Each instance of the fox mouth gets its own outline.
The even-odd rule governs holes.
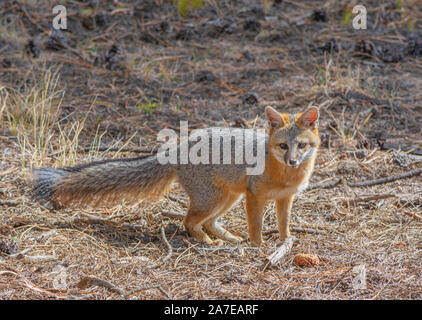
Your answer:
[[[285,162],[286,165],[291,168],[298,168],[300,164],[301,163],[290,164],[292,163]]]

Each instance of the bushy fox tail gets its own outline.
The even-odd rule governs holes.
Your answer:
[[[134,203],[142,199],[159,197],[165,192],[175,177],[175,170],[169,165],[161,165],[155,156],[145,158],[116,159],[94,162],[78,166],[59,169],[47,168],[41,168],[33,170],[34,176],[32,194],[34,200],[57,207],[61,207],[74,203],[96,206],[115,202],[123,200],[127,203]]]

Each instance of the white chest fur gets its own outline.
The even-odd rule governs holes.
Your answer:
[[[307,187],[309,183],[305,183],[298,186],[285,188],[283,189],[274,189],[269,192],[268,191],[267,198],[270,200],[275,200],[287,197],[287,196],[291,196],[297,193],[303,192]]]

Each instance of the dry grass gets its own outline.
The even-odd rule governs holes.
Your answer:
[[[68,209],[52,212],[30,201],[28,194],[29,167],[44,165],[56,167],[104,158],[133,156],[137,154],[120,150],[156,145],[156,133],[163,127],[177,128],[180,120],[188,120],[192,128],[210,126],[264,126],[263,107],[271,103],[294,113],[311,103],[320,105],[322,110],[321,129],[323,143],[312,182],[326,181],[343,176],[349,181],[360,181],[393,175],[421,167],[420,157],[397,151],[384,151],[372,143],[382,131],[390,142],[421,148],[422,58],[408,57],[398,63],[385,63],[376,59],[365,60],[342,48],[336,53],[321,53],[315,49],[333,37],[347,45],[363,39],[403,45],[409,22],[422,17],[420,1],[403,2],[402,20],[389,22],[380,32],[356,33],[343,25],[341,10],[348,1],[326,2],[330,23],[314,23],[305,17],[309,11],[323,6],[323,1],[286,1],[276,13],[284,19],[261,21],[261,31],[254,33],[243,32],[244,17],[238,16],[239,8],[224,0],[215,9],[217,16],[233,15],[240,29],[238,33],[215,37],[205,36],[206,42],[199,36],[189,41],[175,39],[174,34],[185,28],[188,20],[202,30],[201,23],[209,20],[209,1],[203,7],[188,15],[184,24],[167,1],[151,20],[132,24],[125,14],[133,9],[131,5],[115,14],[114,27],[91,31],[82,28],[79,34],[66,34],[84,60],[67,50],[55,51],[42,50],[38,60],[23,56],[25,41],[33,25],[22,15],[2,27],[10,36],[0,38],[10,45],[0,53],[0,64],[6,56],[14,63],[0,76],[0,240],[17,244],[24,255],[0,255],[0,299],[368,299],[422,299],[422,293],[422,183],[420,176],[366,188],[337,187],[332,189],[307,191],[295,200],[292,215],[293,226],[312,228],[323,232],[315,234],[293,232],[299,241],[277,266],[263,270],[264,259],[277,248],[277,234],[266,235],[266,247],[253,250],[246,241],[237,247],[212,248],[194,241],[184,232],[180,221],[162,216],[163,211],[185,212],[185,195],[176,183],[170,193],[183,201],[166,198],[129,207],[124,205],[94,210]],[[243,206],[240,202],[221,219],[232,232],[247,239],[247,226]],[[117,41],[124,49],[116,70],[108,70],[104,65],[94,66],[92,52],[99,55]],[[163,20],[169,20],[173,29],[168,35],[148,29],[159,41],[138,41],[139,30],[158,25]],[[320,257],[323,263],[311,268],[298,267],[292,260],[297,253],[311,253]],[[366,269],[366,289],[354,289],[355,265]],[[273,205],[268,204],[264,220],[266,230],[277,228]],[[202,70],[211,70],[218,80],[199,82],[194,77]],[[251,92],[260,94],[256,104],[242,103],[244,95]],[[161,236],[162,226],[173,251],[171,257],[161,263],[170,250]],[[43,11],[27,7],[32,20],[44,17]],[[373,0],[371,12],[378,16],[383,12],[383,5]],[[383,199],[356,201],[366,196],[392,195]],[[256,57],[255,63],[245,59],[241,52],[247,50]],[[2,22],[7,13],[0,11]],[[19,18],[27,28],[22,30]],[[48,32],[40,32],[44,40]],[[272,40],[275,33],[282,36]]]

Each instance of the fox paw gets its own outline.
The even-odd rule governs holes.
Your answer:
[[[220,239],[215,239],[217,240],[212,240],[209,242],[207,243],[214,246],[222,246],[224,243],[224,241]]]
[[[229,240],[236,243],[240,243],[244,241],[244,239],[242,237],[234,236]]]
[[[254,247],[261,247],[266,245],[266,242],[262,240],[260,241],[251,241],[251,245]]]
[[[290,238],[290,232],[287,232],[283,234],[280,234],[278,238],[280,242],[282,242],[288,238],[289,236]]]

